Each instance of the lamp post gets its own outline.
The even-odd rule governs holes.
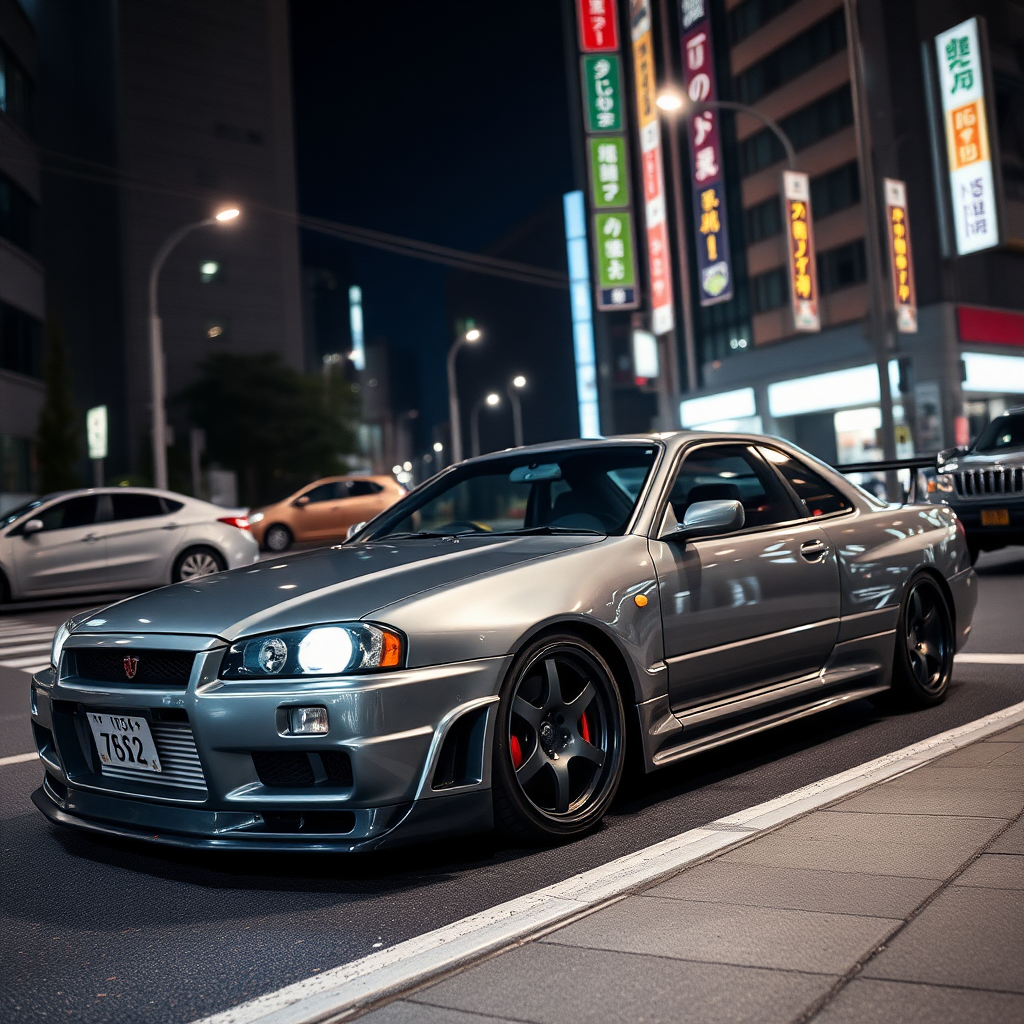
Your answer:
[[[472,453],[474,457],[479,456],[481,452],[479,425],[479,415],[482,408],[486,405],[493,408],[500,404],[500,396],[493,392],[482,396],[474,405],[471,416],[471,435]]]
[[[451,435],[452,459],[453,464],[461,461],[463,456],[462,451],[460,414],[456,375],[456,358],[463,345],[477,342],[482,336],[482,332],[474,327],[458,337],[450,347],[447,357],[447,377],[449,397],[449,415]]]
[[[194,230],[204,227],[228,223],[239,217],[240,209],[231,207],[220,211],[212,217],[188,224],[173,232],[164,242],[155,255],[150,270],[148,292],[149,314],[149,334],[151,369],[153,467],[155,487],[162,489],[167,489],[166,421],[164,387],[164,357],[162,341],[162,325],[158,312],[158,281],[160,272],[168,256],[181,240]]]
[[[527,384],[526,378],[520,374],[512,379],[506,390],[512,410],[513,417],[514,447],[520,447],[524,445],[521,403],[519,393]]]

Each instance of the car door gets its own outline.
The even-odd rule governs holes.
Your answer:
[[[382,486],[374,481],[361,479],[351,479],[340,482],[340,486],[344,487],[346,496],[341,502],[337,536],[344,536],[349,527],[357,523],[371,520],[390,505],[389,497]]]
[[[312,540],[329,538],[337,535],[340,518],[341,499],[346,493],[343,481],[330,481],[312,487],[297,499],[294,520],[296,527],[295,540]]]
[[[751,445],[710,443],[687,451],[674,479],[665,516],[682,522],[686,507],[698,501],[732,497],[744,504],[745,526],[737,532],[687,541],[651,539],[651,553],[659,581],[670,698],[675,711],[812,674],[824,665],[837,639],[840,609],[839,571],[834,547],[827,536],[796,503],[778,476]]]
[[[107,589],[106,542],[103,524],[98,522],[99,503],[96,495],[88,494],[63,499],[27,517],[13,533],[11,549],[14,570],[21,592],[27,596],[64,592],[83,592]],[[33,520],[40,520],[44,527],[36,532],[25,533],[25,525]]]
[[[179,525],[159,495],[125,491],[115,491],[104,497],[112,504],[107,539],[108,579],[112,587],[137,586],[167,582],[170,577],[170,563],[177,549],[181,536]]]

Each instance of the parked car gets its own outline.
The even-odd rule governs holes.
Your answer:
[[[956,511],[965,528],[972,561],[976,560],[979,552],[995,550],[1013,544],[1024,544],[1024,405],[1007,410],[989,423],[970,447],[948,450],[940,454],[933,489],[929,488],[929,499],[947,504]]]
[[[322,478],[278,502],[250,510],[249,519],[251,529],[260,546],[271,552],[284,552],[294,543],[343,540],[351,526],[373,518],[407,493],[394,479],[386,476],[341,476]]]
[[[148,589],[250,564],[258,559],[258,546],[249,531],[244,510],[231,510],[176,493],[146,488],[119,487],[107,489],[90,489],[49,494],[0,515],[0,601],[74,594]]]
[[[516,841],[558,841],[596,826],[615,797],[628,754],[648,773],[724,743],[857,700],[890,693],[912,707],[933,707],[945,698],[955,655],[970,630],[978,586],[956,515],[943,505],[887,506],[787,442],[762,436],[680,433],[551,444],[496,454],[452,466],[412,492],[340,545],[262,560],[258,566],[137,597],[72,619],[54,636],[51,669],[33,675],[31,709],[45,780],[32,799],[51,820],[94,832],[186,847],[357,850],[498,826]]]

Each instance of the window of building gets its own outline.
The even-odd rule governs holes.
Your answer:
[[[229,322],[227,318],[223,317],[208,317],[205,321],[205,325],[204,329],[206,338],[212,341],[224,341],[228,339],[229,331]]]
[[[814,218],[821,218],[859,203],[860,199],[858,166],[855,160],[811,180],[810,185],[812,208]]]
[[[750,282],[752,308],[755,313],[761,313],[784,306],[788,300],[785,270],[779,267],[753,277]]]
[[[819,290],[822,296],[865,281],[867,276],[864,240],[861,238],[842,246],[818,254],[817,263],[819,282]]]
[[[814,25],[734,78],[736,97],[740,102],[751,104],[844,49],[846,45],[845,13],[843,9],[839,9]]]
[[[730,43],[734,46],[793,5],[798,0],[745,0],[729,13],[729,27]]]
[[[42,368],[43,331],[41,322],[13,306],[0,302],[0,368],[35,377],[42,377]]]
[[[0,236],[32,255],[38,255],[38,207],[30,195],[15,182],[0,172]]]
[[[746,239],[749,246],[766,238],[773,237],[782,231],[783,226],[780,200],[778,196],[773,196],[754,206],[745,211],[745,217]]]
[[[36,490],[34,466],[35,457],[34,446],[32,440],[6,435],[0,435],[0,493],[9,494],[29,494]]]
[[[31,80],[23,68],[6,47],[0,42],[0,110],[27,131],[32,131],[32,110],[33,88]]]
[[[797,151],[802,150],[848,126],[853,123],[853,108],[850,88],[848,83],[781,120],[779,124]],[[766,128],[744,140],[739,146],[740,168],[743,177],[752,174],[785,159],[785,152],[781,143],[773,131]]]

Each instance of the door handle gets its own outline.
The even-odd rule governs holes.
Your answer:
[[[100,536],[93,534],[89,534],[82,538],[82,542],[89,543],[98,541],[102,538]]]
[[[819,540],[813,540],[802,544],[800,550],[803,557],[809,561],[816,561],[821,559],[824,555],[828,553],[828,546]]]
[[[176,523],[168,523],[161,528],[164,530],[174,530],[180,527]]]

